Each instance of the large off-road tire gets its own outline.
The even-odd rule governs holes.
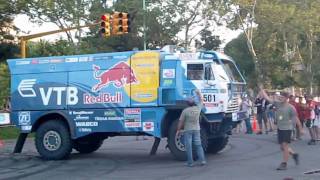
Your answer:
[[[73,144],[73,148],[79,152],[80,153],[84,154],[91,153],[99,149],[102,145],[104,140],[96,139],[90,139],[86,140],[74,140]]]
[[[215,154],[219,152],[225,148],[228,143],[229,138],[228,137],[228,136],[224,137],[221,137],[213,139],[210,139],[208,143],[208,146],[206,152],[213,154]]]
[[[35,145],[38,152],[41,156],[43,159],[50,160],[57,160],[66,159],[70,154],[72,150],[72,142],[67,124],[60,120],[50,120],[40,125],[36,132],[35,139]]]
[[[169,129],[168,138],[168,146],[171,152],[176,159],[181,161],[185,161],[187,158],[185,151],[185,149],[183,141],[181,134],[178,136],[176,136],[176,132],[178,123],[178,120],[175,120],[171,125]]]

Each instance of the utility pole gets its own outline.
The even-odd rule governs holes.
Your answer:
[[[145,24],[146,18],[145,19],[146,10],[146,4],[145,0],[143,0],[143,39],[144,43],[143,41],[144,50],[146,50],[146,22]]]

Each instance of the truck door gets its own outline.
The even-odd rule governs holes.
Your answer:
[[[187,70],[186,75],[188,83],[189,84],[184,87],[187,87],[193,96],[195,95],[195,89],[196,89],[200,90],[206,111],[206,113],[216,113],[220,111],[220,110],[217,97],[218,90],[217,89],[216,82],[212,69],[211,63],[187,63],[186,66],[187,66]]]

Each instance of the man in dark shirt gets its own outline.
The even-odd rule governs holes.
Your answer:
[[[259,96],[258,96],[255,101],[255,105],[257,108],[257,119],[259,126],[259,132],[256,134],[262,134],[263,127],[263,123],[264,123],[265,133],[268,134],[268,129],[267,122],[268,122],[265,111],[266,109],[266,103],[267,103],[265,99]]]

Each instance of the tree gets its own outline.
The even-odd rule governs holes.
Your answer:
[[[57,1],[47,0],[33,0],[29,1],[25,0],[27,6],[22,11],[29,16],[32,21],[37,23],[42,24],[46,22],[53,23],[55,24],[61,29],[77,25],[78,26],[83,23],[87,23],[89,14],[88,14],[90,6],[92,5],[91,1],[87,0],[61,0]],[[67,31],[66,34],[70,42],[74,42],[73,38],[71,33]],[[78,38],[82,37],[81,36],[80,29],[78,31]]]
[[[202,48],[206,50],[217,50],[220,46],[222,42],[221,41],[219,36],[216,36],[212,35],[212,32],[207,30],[203,30],[203,32],[202,30],[200,34],[201,36],[201,41],[204,42],[199,44],[201,44],[201,48]]]

